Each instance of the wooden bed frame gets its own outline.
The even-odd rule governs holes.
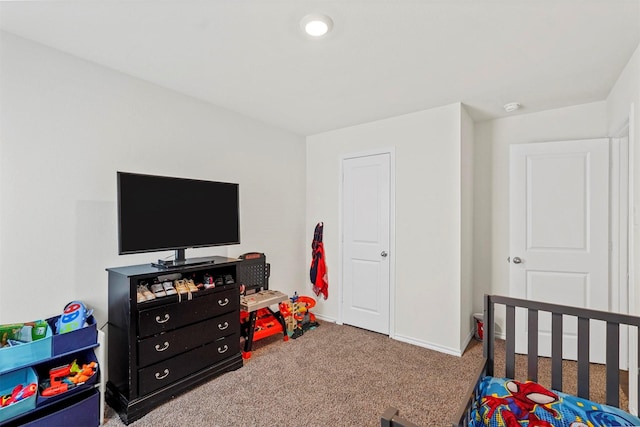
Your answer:
[[[505,378],[515,378],[515,317],[516,307],[527,310],[528,330],[538,330],[538,312],[551,312],[551,388],[562,392],[563,367],[562,363],[563,327],[563,318],[572,317],[577,319],[577,396],[589,400],[589,377],[590,319],[606,322],[606,364],[605,404],[619,407],[619,386],[620,326],[630,326],[637,339],[637,354],[640,355],[640,317],[622,314],[540,302],[493,295],[484,295],[484,321],[483,362],[478,371],[476,380],[470,385],[456,414],[452,418],[449,424],[455,427],[464,427],[468,426],[473,404],[476,400],[479,383],[484,376],[494,376],[495,332],[495,305],[505,306],[506,311],[505,324]],[[528,380],[538,381],[538,334],[528,334],[527,374]],[[381,427],[411,427],[416,425],[401,419],[396,408],[389,408],[381,417]],[[635,407],[640,409],[640,370],[636,369],[635,377],[636,391],[629,396],[635,396]],[[629,371],[630,378],[633,373]]]

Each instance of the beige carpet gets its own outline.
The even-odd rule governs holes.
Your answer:
[[[447,355],[390,339],[386,336],[352,327],[321,322],[321,326],[297,339],[284,342],[279,337],[271,337],[257,342],[252,357],[239,370],[227,373],[162,405],[131,425],[136,427],[183,426],[231,427],[236,426],[300,427],[309,426],[379,426],[381,413],[389,406],[398,407],[402,416],[422,426],[445,426],[458,408],[461,398],[481,361],[482,349],[480,343],[472,343],[462,357]],[[104,425],[111,427],[124,425],[114,411],[108,408]],[[526,372],[524,358],[518,357],[517,372]],[[592,371],[592,381],[597,384],[604,377]]]

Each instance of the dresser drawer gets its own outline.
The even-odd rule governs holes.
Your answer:
[[[139,370],[138,373],[139,395],[145,395],[181,379],[187,376],[235,354],[239,353],[239,336],[234,334],[197,348],[169,359]]]
[[[138,321],[138,336],[141,338],[146,337],[166,331],[172,330],[210,318],[227,313],[235,311],[239,309],[239,290],[236,288],[225,291],[212,293],[206,295],[199,295],[190,300],[173,303],[140,311]]]
[[[239,333],[239,319],[236,312],[232,312],[221,316],[171,331],[143,339],[138,341],[138,366],[143,367],[161,361],[194,348],[214,341],[225,336]]]

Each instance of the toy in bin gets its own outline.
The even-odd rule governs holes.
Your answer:
[[[5,407],[10,405],[10,404],[18,402],[35,394],[37,390],[37,385],[34,383],[32,383],[27,385],[19,384],[13,389],[12,393],[0,397],[0,407]]]
[[[97,362],[93,361],[87,364],[83,364],[82,367],[78,366],[76,359],[70,364],[50,369],[49,374],[49,378],[44,380],[40,383],[41,395],[44,397],[51,397],[68,391],[85,383],[97,372],[98,366]]]
[[[46,337],[48,325],[46,321],[42,320],[40,320],[33,322],[27,322],[18,324],[0,325],[0,348],[16,346],[22,344],[35,341]]]
[[[84,327],[88,317],[92,314],[93,310],[88,310],[84,304],[80,301],[72,301],[66,305],[62,314],[56,324],[57,333],[62,334],[80,329]]]

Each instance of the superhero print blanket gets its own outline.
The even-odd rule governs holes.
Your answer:
[[[535,427],[589,427],[640,426],[640,419],[617,408],[597,403],[560,392],[550,391],[537,383],[529,381],[523,383],[505,378],[485,377],[479,385],[478,399],[474,405],[469,426],[512,427],[522,426]]]

